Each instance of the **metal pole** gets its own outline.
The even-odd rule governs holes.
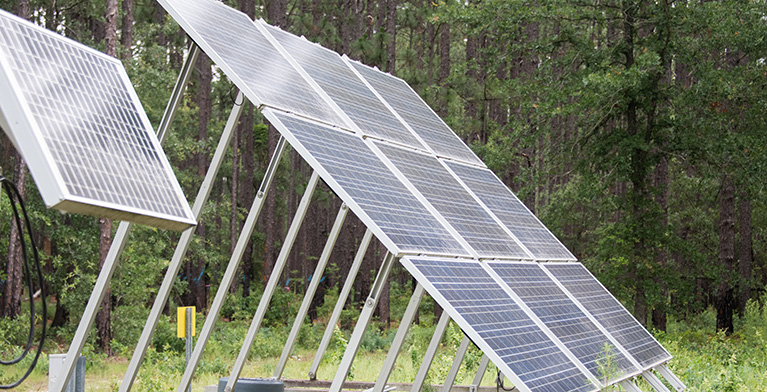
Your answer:
[[[686,389],[686,387],[682,381],[671,372],[671,370],[664,364],[656,367],[655,370],[664,378],[669,382],[676,391],[682,391]]]
[[[182,262],[191,243],[195,228],[190,228],[182,233],[154,302],[148,318],[120,386],[119,392],[128,392],[131,388],[150,342],[152,335],[168,299]],[[233,107],[205,177],[196,197],[192,210],[196,220],[200,217],[204,206],[210,194],[212,184],[216,177],[233,134],[233,130],[237,123],[244,104],[244,96],[240,92],[235,100],[241,104],[235,104]]]
[[[465,334],[457,351],[453,362],[449,371],[445,382],[442,389],[442,392],[449,392],[454,384],[456,379],[462,363],[468,349],[470,341],[468,337]]]
[[[643,392],[640,388],[635,385],[631,380],[624,380],[617,385],[619,385],[628,392]]]
[[[662,382],[658,377],[649,370],[642,373],[642,377],[658,392],[671,392]]]
[[[411,392],[420,392],[425,382],[429,370],[435,356],[440,343],[445,332],[450,319],[449,315],[443,310],[423,359],[421,365],[411,388]]]
[[[490,361],[488,355],[483,355],[479,366],[476,374],[474,378],[470,389],[473,388],[473,391],[477,391],[481,385],[482,380],[485,374]]]
[[[281,377],[297,338],[322,277],[326,266],[331,254],[348,212],[348,208],[344,202],[340,208],[325,245],[317,264],[294,322],[280,358],[273,374],[273,377],[279,379]]]
[[[258,309],[255,314],[224,390],[227,392],[233,391],[253,343],[267,309],[270,301],[281,275],[292,247],[309,205],[313,193],[319,180],[318,172],[314,171],[310,179],[287,234],[279,255],[277,259],[269,280],[259,303]],[[182,382],[178,392],[183,392],[183,386],[188,385],[191,380],[192,374],[184,374]]]
[[[192,307],[188,307],[186,310],[186,355],[185,362],[187,368],[189,365],[193,348],[193,322],[194,312]],[[186,392],[192,392],[191,384]]]
[[[389,378],[396,362],[399,353],[405,340],[406,336],[418,310],[424,291],[423,287],[419,283],[414,290],[408,305],[402,318],[398,329],[390,348],[378,378],[372,392],[384,392],[385,385]]]
[[[350,269],[333,311],[327,325],[320,344],[309,371],[308,376],[311,381],[316,380],[317,372],[319,365],[332,337],[335,328],[360,268],[366,252],[372,238],[372,231],[367,229],[360,243],[351,268]]]
[[[371,290],[370,294],[366,300],[358,320],[353,331],[334,379],[330,387],[329,392],[340,392],[347,377],[366,329],[371,319],[381,293],[385,285],[388,281],[388,277],[393,263],[394,257],[391,253],[387,252],[378,275]]]

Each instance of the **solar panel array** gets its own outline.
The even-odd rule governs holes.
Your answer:
[[[521,391],[591,391],[642,372],[637,366],[669,360],[669,356],[603,287],[577,269],[558,269],[559,265],[580,267],[575,258],[404,81],[259,21],[251,21],[243,14],[213,0],[159,0],[190,35],[264,113],[267,118],[334,191],[403,264],[473,340]],[[576,289],[585,281],[588,291]],[[562,273],[561,284],[552,277]]]
[[[118,60],[0,10],[0,107],[6,132],[24,157],[47,205],[58,209],[132,221],[177,230],[185,229],[196,223],[187,202],[122,66]]]

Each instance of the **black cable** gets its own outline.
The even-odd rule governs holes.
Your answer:
[[[24,269],[27,276],[27,285],[29,293],[30,305],[30,329],[27,342],[24,350],[18,357],[8,361],[0,360],[0,365],[12,365],[18,363],[27,356],[34,341],[35,307],[34,302],[34,287],[32,284],[31,273],[28,256],[26,249],[26,243],[25,236],[21,229],[21,221],[16,204],[18,203],[21,208],[29,239],[37,271],[37,277],[40,287],[42,302],[42,329],[40,341],[34,359],[27,370],[21,378],[12,384],[4,385],[0,385],[0,389],[11,389],[21,384],[31,373],[35,367],[40,356],[46,336],[47,322],[47,310],[46,297],[43,276],[38,253],[34,240],[28,215],[22,198],[16,186],[9,180],[3,176],[0,176],[0,182],[10,201],[13,212],[15,222],[18,228],[19,237],[24,265]],[[9,239],[13,241],[16,239]]]
[[[497,391],[501,390],[506,391],[514,391],[516,387],[513,387],[509,389],[505,388],[503,383],[504,377],[499,369],[497,372],[496,385],[496,389]]]

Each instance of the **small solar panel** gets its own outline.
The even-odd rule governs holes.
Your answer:
[[[447,165],[455,174],[517,238],[538,260],[576,260],[572,254],[530,211],[505,185],[493,172],[487,169],[464,165],[446,160]]]
[[[585,267],[579,263],[545,263],[541,265],[552,273],[573,296],[576,300],[582,304],[594,317],[635,359],[639,363],[647,370],[671,359],[671,356],[655,339]]]
[[[159,2],[199,46],[212,59],[256,106],[265,105],[300,114],[331,124],[343,124],[343,121],[278,50],[247,15],[216,0],[159,0]]]
[[[458,242],[397,178],[373,152],[361,138],[349,132],[336,130],[267,108],[263,113],[290,143],[312,166],[330,186],[373,231],[377,229],[397,247],[392,253],[419,253],[469,255]],[[386,244],[385,238],[379,238]]]
[[[122,65],[118,60],[0,10],[0,115],[3,119],[0,123],[25,160],[47,206],[61,210],[135,222],[175,230],[183,230],[195,224],[193,215]]]
[[[588,379],[482,267],[478,261],[441,260],[406,257],[400,261],[469,336],[493,361],[515,385],[521,391],[592,391],[596,388]]]
[[[641,372],[619,350],[560,288],[537,263],[489,263],[491,267],[518,296],[586,367],[591,373],[601,380],[616,380],[628,375],[635,375]]]
[[[484,164],[471,150],[442,120],[404,80],[357,62],[351,62],[352,65],[373,88],[403,119],[426,143],[437,155],[451,158],[485,166]]]
[[[330,50],[260,21],[265,27],[296,61],[365,134],[384,139],[424,149],[425,147],[410,130],[409,131],[349,67],[344,59],[336,53]]]
[[[394,165],[457,231],[482,257],[491,258],[500,257],[522,259],[531,258],[493,219],[475,199],[470,195],[441,163],[437,158],[411,150],[407,150],[384,143],[376,142],[375,144]]]

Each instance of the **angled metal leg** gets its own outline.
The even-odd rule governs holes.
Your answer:
[[[675,375],[671,371],[665,364],[655,367],[655,370],[664,378],[669,382],[676,391],[683,391],[687,388],[682,381]]]
[[[465,334],[457,351],[453,362],[449,371],[445,382],[442,389],[442,392],[450,392],[450,391],[454,384],[456,379],[462,363],[468,349],[470,342],[469,338]]]
[[[194,236],[195,229],[193,228],[182,233],[152,307],[150,313],[132,357],[120,387],[120,392],[128,392],[132,387],[157,324],[170,295],[179,270]],[[233,107],[212,159],[210,165],[196,197],[192,210],[196,219],[200,218],[204,207],[210,194],[213,182],[217,176],[233,134],[233,130],[237,123],[242,112],[243,104],[235,104]],[[237,102],[243,102],[244,96],[240,93],[237,98]]]
[[[429,345],[427,349],[418,372],[411,388],[411,392],[420,392],[422,389],[429,370],[435,356],[437,350],[447,328],[450,318],[447,313],[448,312],[443,311],[434,332]]]
[[[320,344],[309,371],[308,376],[310,380],[316,380],[317,372],[319,365],[332,337],[335,327],[339,320],[340,316],[360,268],[366,252],[372,238],[372,232],[368,229],[365,233],[361,241],[354,259],[352,266],[349,271],[343,287],[340,292],[335,306],[327,325]]]
[[[414,319],[420,304],[424,291],[423,287],[418,283],[402,318],[398,329],[372,392],[384,392],[384,387],[390,376],[396,362],[397,357],[405,340],[407,333]]]
[[[111,246],[83,314],[81,318],[64,362],[62,370],[52,391],[64,392],[84,345],[103,298],[123,249],[127,242],[132,224],[123,220],[119,225]],[[159,142],[163,142],[171,125],[184,92],[200,50],[197,45],[192,43],[172,95],[157,131]]]
[[[319,259],[309,285],[306,290],[305,295],[294,322],[280,358],[273,374],[273,378],[281,378],[284,369],[304,321],[316,292],[328,261],[344,222],[348,212],[348,208],[345,203],[340,208],[324,248]]]
[[[233,391],[256,336],[259,330],[270,301],[284,269],[286,262],[304,218],[313,194],[319,180],[319,176],[317,172],[313,172],[300,202],[277,259],[269,280],[260,301],[256,312],[252,321],[225,388],[226,392]],[[183,392],[186,385],[190,384],[193,373],[187,369],[177,392]]]
[[[370,294],[366,300],[363,308],[348,343],[342,359],[334,379],[329,389],[329,392],[340,392],[343,385],[350,370],[365,331],[370,321],[384,287],[388,280],[394,258],[392,254],[387,252],[378,275],[374,283]]]
[[[643,373],[642,372],[642,376],[648,384],[650,384],[656,391],[661,392],[671,392],[655,374],[648,370]]]
[[[479,388],[481,384],[483,378],[487,370],[490,361],[488,355],[483,355],[479,366],[476,374],[470,387],[470,391],[476,392]]]
[[[617,384],[624,388],[627,392],[644,392],[631,380],[624,380]]]

